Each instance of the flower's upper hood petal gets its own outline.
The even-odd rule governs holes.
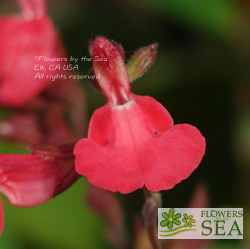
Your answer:
[[[129,77],[127,71],[126,66],[120,52],[114,44],[108,40],[102,37],[94,37],[90,44],[90,54],[92,55],[93,63],[93,67],[95,74],[98,78],[97,80],[101,88],[108,100],[111,100],[115,105],[121,103],[127,102],[130,92],[130,86]]]

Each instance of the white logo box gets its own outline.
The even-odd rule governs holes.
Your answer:
[[[158,208],[158,239],[243,239],[243,208]]]

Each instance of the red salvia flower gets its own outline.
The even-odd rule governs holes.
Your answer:
[[[34,145],[29,148],[35,154],[31,155],[9,154],[0,154],[0,192],[5,194],[12,205],[20,207],[28,207],[40,204],[50,199],[63,191],[76,181],[79,177],[74,168],[73,144],[64,145],[54,146],[51,145],[45,146]]]
[[[92,117],[89,125],[88,138],[80,140],[76,145],[74,151],[76,158],[76,169],[79,174],[86,176],[91,183],[102,188],[113,191],[119,191],[122,193],[129,193],[145,186],[148,190],[157,191],[171,189],[178,183],[189,176],[199,164],[205,152],[205,140],[197,128],[188,124],[184,124],[174,125],[172,118],[166,109],[158,102],[154,99],[148,96],[139,96],[132,93],[131,94],[129,76],[122,57],[121,48],[115,44],[102,37],[94,37],[90,44],[90,53],[93,59],[94,75],[100,75],[98,81],[99,85],[107,99],[107,104],[95,111]]]
[[[5,194],[12,205],[21,207],[25,207],[34,206],[42,203],[53,197],[56,186],[58,169],[56,166],[51,163],[44,161],[36,156],[34,155],[5,155],[1,154],[0,157],[1,172],[0,173],[0,188],[1,192]]]
[[[50,58],[57,58],[66,57],[61,41],[50,18],[48,16],[46,12],[46,0],[19,0],[20,5],[22,10],[22,14],[3,17],[0,18],[0,104],[7,106],[14,107],[22,105],[38,95],[51,82],[50,78],[44,77],[43,79],[35,78],[36,72],[42,72],[40,71],[34,71],[35,65],[43,66],[48,69],[51,64],[51,61],[38,61],[34,58],[38,56],[46,56]],[[55,70],[52,74],[56,74],[59,71]]]
[[[73,144],[69,144],[56,146],[50,145],[44,146],[36,145],[30,146],[30,150],[32,151],[33,155],[3,154],[0,155],[0,190],[7,198],[11,205],[18,207],[30,207],[38,205],[50,199],[64,191],[76,181],[79,177],[75,170],[74,163]],[[0,198],[0,233],[3,226],[3,213],[2,204]]]

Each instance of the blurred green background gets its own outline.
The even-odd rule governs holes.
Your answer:
[[[136,49],[155,42],[159,43],[158,55],[152,68],[132,85],[133,92],[142,95],[149,95],[157,99],[168,109],[176,123],[189,123],[197,126],[206,138],[207,142],[206,155],[201,164],[189,178],[179,184],[173,189],[163,193],[163,207],[186,207],[197,185],[201,181],[206,184],[211,207],[244,207],[244,240],[240,241],[221,240],[209,245],[209,249],[236,248],[250,248],[250,203],[249,199],[250,153],[250,10],[249,1],[237,0],[137,0],[131,1],[127,0],[54,0],[49,2],[49,12],[61,34],[69,56],[77,57],[88,56],[88,42],[92,34],[102,35],[123,45],[128,60]],[[80,179],[76,184],[64,193],[44,204],[37,207],[22,209],[12,207],[4,198],[5,220],[5,228],[0,240],[0,249],[55,249],[112,248],[105,239],[103,220],[85,205],[84,198],[88,188],[87,179]],[[133,227],[132,222],[136,214],[140,214],[144,202],[141,190],[128,195],[118,195],[124,205],[126,216],[128,232],[132,233]],[[81,81],[87,96],[88,118],[94,110],[105,103],[104,97],[90,86],[87,81]],[[0,141],[0,153],[27,153],[24,147]],[[0,1],[0,14],[19,12],[15,1]],[[80,66],[80,74],[87,74],[91,67],[91,62],[84,62]]]

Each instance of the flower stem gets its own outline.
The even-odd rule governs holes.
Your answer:
[[[148,190],[144,187],[143,192],[144,190],[145,202],[142,213],[143,213],[145,225],[149,238],[152,248],[153,249],[161,249],[161,246],[157,237],[157,232],[156,221],[158,212],[158,208],[162,207],[161,206],[161,194],[159,193],[153,192]]]

